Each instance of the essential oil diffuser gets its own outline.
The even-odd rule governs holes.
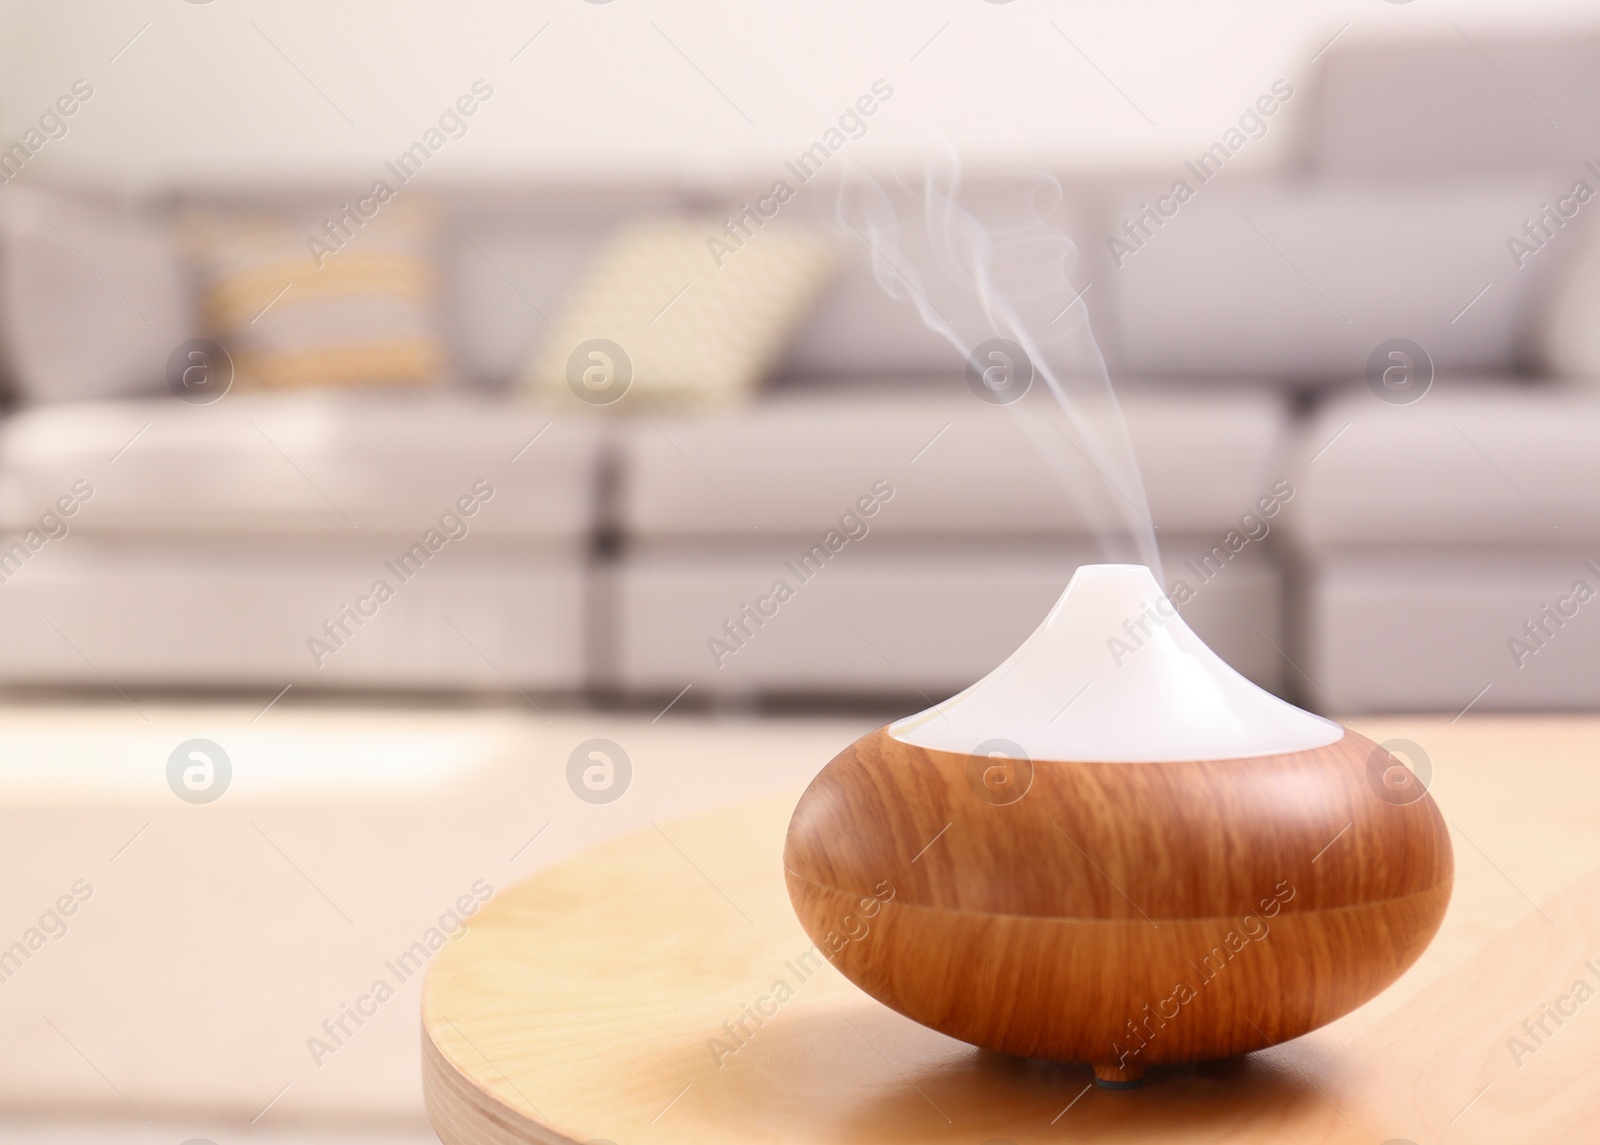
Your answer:
[[[1295,1037],[1343,1015],[1381,991],[1418,957],[1439,926],[1450,895],[1454,862],[1444,820],[1414,775],[1375,743],[1264,692],[1231,669],[1193,634],[1143,565],[1081,566],[1040,628],[1004,663],[962,694],[858,740],[830,762],[805,792],[790,823],[784,857],[789,894],[803,927],[838,969],[870,995],[916,1021],[974,1045],[1032,1058],[1090,1062],[1103,1085],[1136,1085],[1148,1064],[1232,1057]]]

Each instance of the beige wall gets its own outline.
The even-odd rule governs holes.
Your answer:
[[[112,176],[134,185],[172,179],[362,175],[411,142],[475,79],[488,79],[496,94],[436,167],[445,176],[650,172],[674,175],[762,174],[815,138],[876,77],[890,80],[897,95],[857,148],[863,158],[916,157],[951,145],[966,161],[1027,160],[1095,167],[1159,160],[1209,141],[1275,78],[1303,79],[1316,50],[1333,35],[1378,37],[1499,28],[1519,32],[1596,17],[1582,0],[1456,3],[1195,3],[1167,0],[1137,5],[1048,6],[1036,0],[784,5],[482,0],[475,4],[220,0],[9,0],[0,6],[0,135],[9,143],[77,79],[87,79],[97,94],[32,164],[29,177]],[[1269,160],[1281,131],[1252,150],[1252,163]],[[513,62],[510,57],[548,21],[544,33]]]

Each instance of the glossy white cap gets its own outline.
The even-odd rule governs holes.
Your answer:
[[[1325,746],[1343,737],[1344,727],[1274,697],[1233,670],[1192,632],[1145,565],[1081,565],[1042,624],[1005,662],[967,689],[943,703],[890,725],[889,735],[912,746],[963,754],[1015,754],[996,739],[1016,746],[1031,760],[1149,762],[1235,758],[1297,752]]]

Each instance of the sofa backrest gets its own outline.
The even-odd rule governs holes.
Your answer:
[[[701,186],[692,189],[663,184],[444,186],[437,193],[447,221],[441,239],[447,328],[463,376],[495,387],[514,378],[532,355],[588,261],[609,232],[632,217],[651,214],[686,215],[706,220],[708,239],[725,219],[768,189]],[[909,302],[892,296],[879,284],[872,249],[840,225],[836,209],[837,186],[818,183],[803,188],[784,208],[778,221],[840,230],[841,269],[815,311],[803,324],[775,372],[779,377],[864,377],[959,372],[963,359],[947,340],[928,329]],[[322,190],[293,189],[274,194],[185,194],[182,205],[260,207],[303,215],[309,222],[336,211],[353,189],[330,186]],[[980,203],[1015,185],[979,182],[966,189],[963,199]],[[1060,226],[1074,223],[1067,206],[1049,204]]]
[[[1550,169],[1573,170],[1600,154],[1600,35],[1503,36],[1458,30],[1427,41],[1336,44],[1324,58],[1314,88],[1312,126],[1307,142],[1310,168],[1320,176],[1425,181]]]
[[[981,309],[976,284],[953,272],[971,232],[941,207],[929,207],[923,172],[898,179],[886,173],[875,179],[874,198],[895,212],[892,220],[882,215],[883,230],[861,229],[859,186],[868,178],[859,172],[852,175],[856,190],[852,205],[842,210],[838,183],[807,186],[785,209],[787,219],[836,231],[845,259],[838,278],[813,315],[800,329],[777,373],[786,377],[857,378],[877,376],[960,376],[965,356],[945,335],[929,327],[912,298],[913,288],[972,343],[995,334],[975,318]],[[1041,244],[1034,280],[1025,289],[1039,291],[1036,308],[1048,317],[1072,299],[1081,270],[1083,219],[1074,184],[1044,172],[1003,170],[961,180],[955,187],[961,212],[988,229],[999,251],[992,258],[1004,272],[1008,243]],[[932,193],[936,198],[951,190],[952,183],[941,174]],[[1079,246],[1078,256],[1066,251],[1055,240],[1058,236]],[[922,286],[908,287],[901,272],[914,274]],[[930,241],[930,230],[946,236]],[[730,194],[726,201],[746,201]]]
[[[1388,44],[1335,43],[1296,102],[1309,108],[1298,150],[1308,161],[1285,175],[1226,170],[1209,180],[1194,180],[1179,156],[1169,169],[1110,183],[1067,179],[1049,220],[1077,242],[1080,258],[1053,287],[1063,304],[1080,289],[1114,375],[1265,380],[1288,385],[1357,376],[1376,345],[1397,336],[1421,343],[1441,369],[1498,374],[1523,368],[1529,319],[1571,242],[1519,259],[1507,243],[1581,177],[1600,190],[1600,175],[1583,166],[1586,158],[1600,166],[1600,36],[1511,40],[1459,33],[1454,39]],[[506,384],[532,355],[593,251],[614,226],[641,213],[691,214],[713,224],[771,189],[771,178],[741,188],[655,184],[439,186],[448,222],[443,234],[446,324],[464,378],[494,387]],[[846,258],[840,277],[799,331],[777,371],[779,378],[956,375],[961,353],[879,284],[870,244],[841,228]],[[188,190],[164,205],[258,205],[302,213],[311,225],[363,191],[363,180],[283,190]],[[821,179],[798,186],[781,220],[840,227],[837,187]],[[1179,179],[1190,180],[1194,195],[1128,252],[1114,241]],[[131,393],[160,390],[169,336],[157,347],[129,345],[149,361],[127,374],[97,360],[95,368]],[[979,181],[966,189],[979,202],[1001,183]],[[78,254],[57,243],[81,277],[88,275]],[[28,391],[30,400],[95,395]],[[112,262],[112,245],[82,255]],[[56,244],[55,232],[40,226],[34,239]],[[103,338],[86,317],[83,338]],[[14,332],[19,288],[12,282]]]
[[[1545,180],[1526,176],[1430,185],[1375,185],[1331,180],[1237,179],[1203,187],[1118,265],[1103,251],[1096,281],[1113,304],[1107,319],[1107,351],[1115,372],[1137,375],[1268,379],[1291,386],[1361,377],[1372,352],[1384,341],[1405,337],[1423,346],[1438,368],[1471,373],[1511,373],[1519,366],[1530,310],[1562,252],[1543,252],[1517,266],[1505,242],[1551,193]],[[1168,190],[1165,183],[1126,189],[1108,199],[1107,234]]]
[[[1401,337],[1420,343],[1440,369],[1484,375],[1534,372],[1542,359],[1540,314],[1577,245],[1572,223],[1539,221],[1552,204],[1570,219],[1577,212],[1576,183],[1600,192],[1600,35],[1511,38],[1458,30],[1421,41],[1362,43],[1353,32],[1330,48],[1295,101],[1306,111],[1288,170],[1264,174],[1197,171],[1192,162],[1105,190],[1094,280],[1104,283],[1106,350],[1115,372],[1138,374],[1267,378],[1295,385],[1359,377],[1379,343]],[[1171,192],[1181,179],[1192,193],[1179,205]],[[1529,239],[1528,224],[1554,232],[1554,237]]]

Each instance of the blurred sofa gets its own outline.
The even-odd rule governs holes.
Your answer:
[[[196,330],[151,221],[185,202],[323,206],[334,192],[186,187],[153,201],[8,230],[0,264],[12,375],[33,377],[0,429],[0,681],[9,684],[252,689],[268,697],[287,686],[495,691],[637,699],[940,698],[993,667],[1038,623],[1076,565],[1106,555],[1071,488],[1098,476],[1065,444],[1048,457],[1054,410],[1040,388],[1014,409],[979,402],[966,387],[962,357],[881,289],[863,246],[801,330],[763,396],[736,409],[594,416],[580,405],[533,406],[507,391],[590,252],[621,221],[644,213],[719,214],[746,194],[742,185],[445,188],[447,325],[463,380],[430,395],[240,394],[193,406],[166,394],[167,356]],[[1583,216],[1519,267],[1506,241],[1580,177],[1600,150],[1594,42],[1488,44],[1500,74],[1471,43],[1333,48],[1270,129],[1297,132],[1289,163],[1216,173],[1130,256],[1108,245],[1188,168],[1065,180],[1056,219],[1083,252],[1075,274],[1118,388],[1168,578],[1196,590],[1184,611],[1196,629],[1246,675],[1326,712],[1592,705],[1600,701],[1600,628],[1584,614],[1537,622],[1537,652],[1519,654],[1536,619],[1600,558],[1593,378],[1545,378],[1546,318],[1582,249]],[[1416,401],[1386,401],[1366,376],[1375,350],[1399,337],[1423,347],[1430,384]],[[376,608],[370,583],[434,528],[450,535]],[[802,560],[866,496],[876,508],[838,552]],[[440,522],[477,482],[494,489],[469,518]],[[749,612],[780,578],[794,591],[771,617]],[[827,221],[826,192],[807,191],[791,214]],[[54,361],[93,384],[49,386]],[[1282,512],[1263,522],[1258,505],[1276,489]],[[73,515],[40,525],[66,495]]]

